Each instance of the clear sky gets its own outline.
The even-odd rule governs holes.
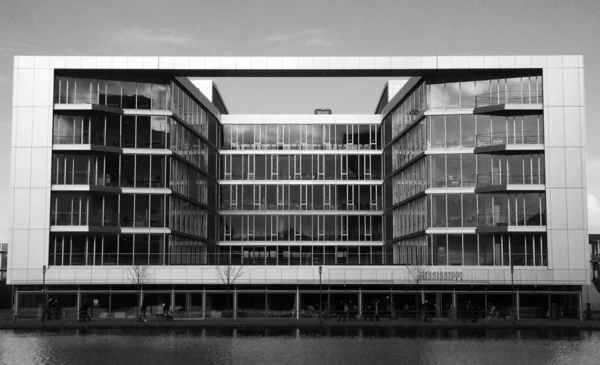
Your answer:
[[[600,233],[600,61],[600,0],[561,1],[557,0],[452,0],[388,1],[312,0],[292,1],[282,0],[174,1],[138,0],[68,1],[0,0],[0,96],[0,172],[0,240],[4,241],[8,224],[8,183],[10,146],[13,55],[20,55],[245,56],[375,56],[584,54],[585,67],[586,114],[588,137],[588,193],[590,233]],[[328,86],[324,81],[277,79],[245,79],[235,83],[227,79],[217,80],[231,113],[310,113],[315,107],[330,107],[337,113],[372,113],[383,83],[382,79],[338,80]]]

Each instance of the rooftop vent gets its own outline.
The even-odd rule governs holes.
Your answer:
[[[330,109],[315,109],[314,112],[314,114],[332,114],[332,110]]]

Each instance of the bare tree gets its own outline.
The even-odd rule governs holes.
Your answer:
[[[407,265],[408,271],[412,279],[416,286],[415,299],[416,318],[419,319],[420,313],[419,287],[422,281],[426,280],[427,274],[430,270],[431,266],[427,265],[427,259],[420,254],[413,258],[412,259],[412,264]]]
[[[146,265],[133,265],[128,271],[128,280],[136,287],[138,300],[137,311],[137,316],[139,320],[141,313],[141,307],[143,299],[140,294],[143,294],[143,286],[147,281],[149,274],[148,270],[150,266]]]
[[[227,287],[227,311],[231,310],[230,309],[230,286],[235,283],[236,280],[243,275],[243,267],[240,265],[234,265],[230,263],[229,264],[221,265],[217,266],[217,271],[219,278]]]

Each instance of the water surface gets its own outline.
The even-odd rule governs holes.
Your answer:
[[[108,330],[0,331],[0,364],[141,364],[145,365],[166,364],[375,364],[598,364],[600,357],[600,332],[594,332],[564,329],[525,330],[483,329],[463,329],[459,330],[364,328],[337,329],[278,329],[172,329]]]

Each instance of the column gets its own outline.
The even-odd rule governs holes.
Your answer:
[[[300,298],[299,285],[297,285],[296,296],[295,310],[296,312],[296,319],[299,319],[300,317]]]
[[[518,290],[516,292],[516,319],[519,320],[520,318],[520,296]]]
[[[237,293],[237,289],[236,285],[234,285],[233,298],[233,319],[237,319],[237,298],[238,300]]]
[[[202,319],[206,319],[206,307],[207,309],[206,300],[206,293],[205,286],[203,286],[202,299]]]
[[[81,307],[81,296],[80,287],[78,284],[77,288],[77,292],[76,307],[76,320],[79,320],[79,314]],[[87,246],[86,244],[86,248],[87,250]]]
[[[362,319],[362,307],[363,303],[362,292],[362,285],[359,285],[358,300],[358,309],[359,315]]]

